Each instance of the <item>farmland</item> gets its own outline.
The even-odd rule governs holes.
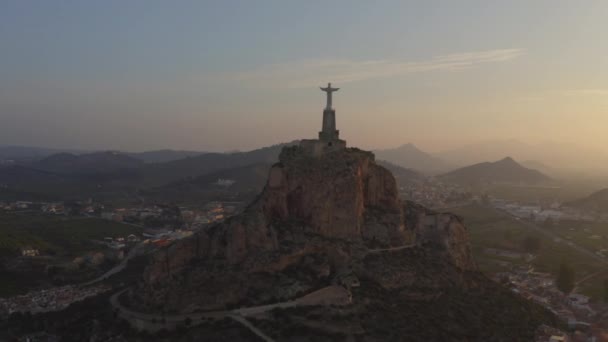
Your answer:
[[[75,256],[87,251],[94,247],[92,240],[101,240],[106,237],[126,236],[133,233],[141,233],[140,228],[94,218],[75,218],[60,216],[26,213],[26,214],[0,212],[0,256],[15,256],[19,254],[21,249],[27,247],[37,249],[44,255],[69,256]]]

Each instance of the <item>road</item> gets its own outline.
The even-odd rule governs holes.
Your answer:
[[[109,278],[113,275],[120,272],[125,269],[130,259],[136,256],[145,246],[141,242],[132,247],[131,249],[119,264],[118,264],[111,269],[106,272],[102,275],[94,279],[80,285],[81,286],[89,286]]]
[[[214,311],[197,313],[165,315],[137,312],[125,307],[120,303],[119,298],[122,294],[129,290],[129,288],[123,290],[112,295],[110,299],[110,303],[115,311],[116,309],[122,318],[126,319],[131,325],[140,329],[153,333],[160,330],[183,325],[188,320],[192,326],[199,324],[205,319],[212,319],[217,320],[225,318],[230,318],[248,328],[251,332],[265,341],[273,341],[270,337],[265,334],[245,318],[249,316],[253,316],[265,313],[277,308],[289,308],[297,306],[308,306],[326,304],[329,302],[339,303],[344,301],[344,296],[348,295],[348,302],[350,302],[350,294],[347,290],[340,286],[333,285],[323,288],[308,295],[299,298],[295,300],[251,307],[228,310]],[[327,298],[332,296],[336,298]]]
[[[243,316],[235,315],[228,315],[228,317],[232,318],[232,319],[241,324],[247,328],[261,339],[264,341],[269,342],[274,342],[274,340],[265,334],[259,329],[256,327],[244,317]]]
[[[248,321],[245,317],[263,314],[277,308],[285,309],[298,306],[333,305],[344,305],[351,302],[351,293],[343,287],[338,285],[331,285],[309,294],[293,300],[271,304],[242,308],[231,310],[212,311],[195,313],[166,315],[136,312],[120,304],[119,297],[130,289],[128,288],[111,295],[110,302],[114,310],[118,311],[120,315],[134,326],[146,331],[153,332],[163,329],[183,324],[188,321],[193,325],[199,324],[205,319],[215,319],[230,318],[240,323],[264,341],[274,341]],[[128,261],[136,253],[134,252],[119,265],[97,279],[88,283],[92,283],[105,279],[123,269]],[[416,243],[396,247],[377,249],[369,249],[366,253],[377,253],[401,250],[415,247]]]

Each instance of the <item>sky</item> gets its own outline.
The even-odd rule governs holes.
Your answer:
[[[137,151],[165,148],[214,151],[246,150],[301,138],[315,138],[320,128],[325,95],[317,88],[330,82],[341,89],[333,95],[338,127],[349,145],[370,149],[392,147],[411,142],[431,152],[482,140],[516,139],[528,142],[555,141],[575,143],[608,151],[608,42],[608,1],[524,0],[500,1],[357,1],[283,1],[153,1],[43,1],[3,0],[0,4],[0,144]]]

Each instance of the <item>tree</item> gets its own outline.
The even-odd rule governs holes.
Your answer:
[[[523,249],[527,252],[533,254],[537,253],[540,250],[542,243],[541,237],[529,235],[522,241]]]
[[[608,279],[604,279],[604,302],[608,303]]]
[[[574,288],[575,284],[575,274],[573,269],[566,263],[562,262],[560,265],[559,271],[556,280],[556,285],[559,290],[566,294],[571,292]]]

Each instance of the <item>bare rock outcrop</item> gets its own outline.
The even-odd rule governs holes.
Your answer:
[[[197,298],[201,300],[197,307],[215,308],[222,302],[237,303],[239,298],[252,298],[258,294],[269,290],[263,286],[276,286],[272,292],[280,293],[279,288],[299,289],[304,293],[324,282],[329,283],[340,273],[359,267],[368,249],[388,249],[409,245],[424,249],[437,259],[463,271],[476,270],[468,243],[466,229],[461,219],[451,214],[436,213],[414,203],[400,201],[394,176],[387,170],[376,164],[372,153],[352,148],[328,153],[320,157],[309,156],[300,146],[284,147],[277,164],[272,167],[264,190],[243,213],[197,233],[190,238],[182,240],[157,253],[146,270],[137,297],[153,306],[169,300],[175,308],[193,302],[183,298]],[[231,288],[230,297],[222,296],[222,288]],[[206,286],[206,295],[195,295],[201,286]],[[213,305],[207,307],[201,298],[213,299]],[[235,269],[230,277],[225,269]],[[215,287],[217,291],[208,290]]]

